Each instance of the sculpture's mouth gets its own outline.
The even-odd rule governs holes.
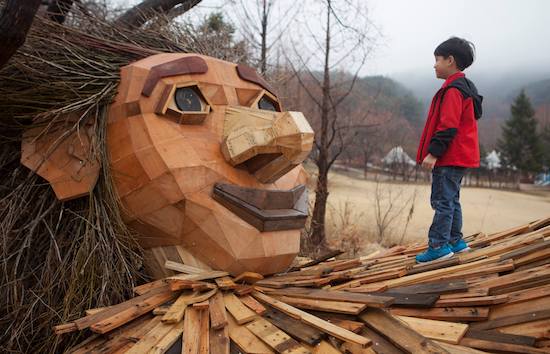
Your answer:
[[[308,213],[307,189],[303,184],[287,191],[247,188],[234,185],[217,183],[214,187],[213,192],[213,199],[217,201],[242,219],[255,227],[261,232],[300,229],[304,227]]]

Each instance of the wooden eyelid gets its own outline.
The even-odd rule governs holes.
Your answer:
[[[164,88],[156,107],[155,112],[157,114],[165,116],[173,120],[179,124],[202,124],[204,120],[211,111],[211,105],[209,101],[202,93],[197,82],[185,82],[187,83],[173,84],[167,84]],[[181,88],[182,87],[196,87],[201,99],[206,102],[201,112],[184,112],[170,107],[170,103],[172,102],[176,89]]]
[[[272,94],[269,91],[265,90],[261,90],[257,96],[251,101],[250,108],[258,108],[259,106],[259,102],[263,96],[266,96],[272,100],[278,109],[279,112],[282,112],[282,106],[278,99]]]

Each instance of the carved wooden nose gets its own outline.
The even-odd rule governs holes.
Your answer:
[[[272,183],[302,162],[308,155],[312,147],[314,134],[311,127],[301,112],[276,112],[240,107],[230,107],[226,109],[223,138],[221,147],[224,158],[233,166],[241,166],[247,169],[262,183]]]

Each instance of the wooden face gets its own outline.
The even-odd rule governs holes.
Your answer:
[[[127,224],[139,233],[139,241],[145,249],[179,246],[207,266],[236,274],[246,270],[265,274],[285,270],[299,250],[300,231],[305,219],[306,192],[301,186],[306,183],[306,174],[300,164],[310,151],[314,134],[301,112],[281,112],[281,105],[267,83],[248,68],[208,57],[191,54],[159,54],[122,68],[118,95],[110,108],[107,134],[111,173]]]

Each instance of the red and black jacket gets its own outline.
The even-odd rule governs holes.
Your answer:
[[[443,84],[441,88],[433,98],[418,149],[416,161],[420,165],[429,152],[437,158],[436,166],[446,166],[479,167],[480,158],[477,123],[482,114],[482,103],[483,97],[479,95],[475,86],[461,71],[450,76]]]

